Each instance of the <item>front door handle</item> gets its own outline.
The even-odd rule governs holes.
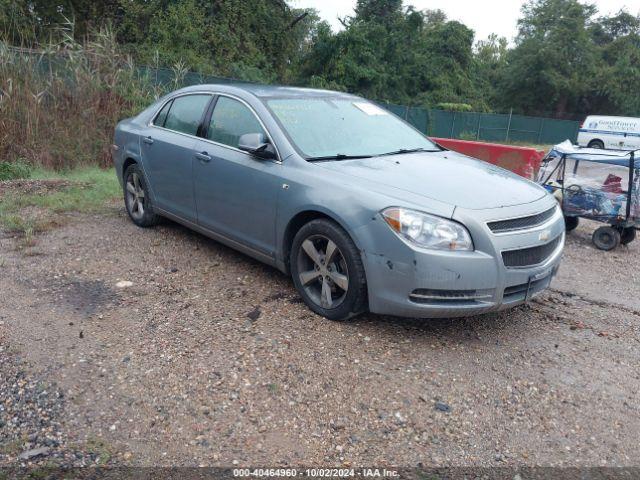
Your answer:
[[[197,153],[196,152],[195,157],[202,162],[207,163],[211,161],[212,159],[212,157],[206,152],[200,152],[202,153]]]
[[[150,136],[146,137],[143,140],[145,143],[150,145],[154,143],[154,141],[152,137]]]

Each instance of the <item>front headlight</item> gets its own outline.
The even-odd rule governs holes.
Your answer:
[[[469,233],[464,226],[458,223],[439,217],[417,211],[393,207],[381,211],[382,216],[391,228],[402,238],[420,247],[440,250],[473,251],[473,243]]]

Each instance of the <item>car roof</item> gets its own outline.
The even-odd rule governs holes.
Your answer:
[[[222,83],[220,84],[206,84],[189,86],[178,91],[180,92],[199,91],[216,91],[228,93],[237,93],[246,92],[260,98],[292,98],[313,97],[360,98],[353,95],[343,92],[319,89],[304,88],[287,86],[254,84],[248,83]]]

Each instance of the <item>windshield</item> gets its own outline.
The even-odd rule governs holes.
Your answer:
[[[307,158],[367,156],[381,155],[402,150],[439,150],[437,146],[420,133],[387,111],[369,102],[359,99],[333,98],[278,98],[267,100],[267,104],[279,121],[293,143]]]

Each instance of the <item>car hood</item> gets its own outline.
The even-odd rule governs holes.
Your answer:
[[[384,193],[385,188],[394,196],[398,197],[398,189],[451,205],[467,209],[490,209],[530,203],[544,197],[547,193],[543,188],[511,172],[491,164],[449,151],[441,152],[424,152],[362,159],[325,162],[317,164],[323,168],[378,184],[377,191]]]

